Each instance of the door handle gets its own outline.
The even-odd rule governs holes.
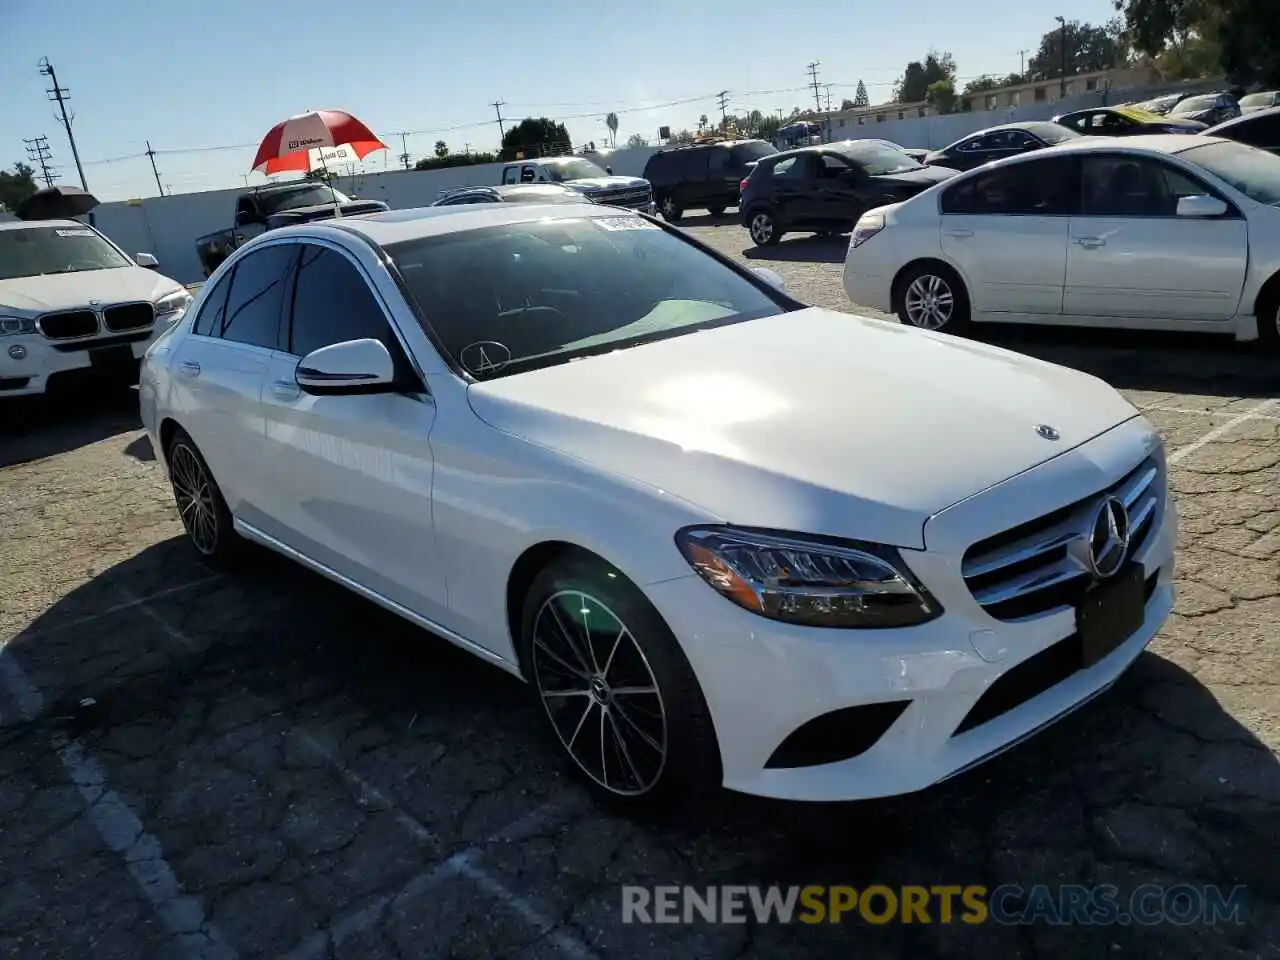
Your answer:
[[[943,231],[945,236],[956,238],[968,238],[974,236],[974,231],[970,229],[955,228]]]
[[[1106,245],[1106,240],[1100,237],[1080,237],[1073,239],[1075,243],[1087,249],[1095,249]]]
[[[270,389],[272,395],[278,399],[286,401],[297,399],[300,395],[301,391],[297,384],[289,381],[281,380],[271,382]]]
[[[194,377],[198,377],[201,372],[201,367],[199,363],[191,360],[186,360],[181,362],[179,366],[180,372],[186,375]]]

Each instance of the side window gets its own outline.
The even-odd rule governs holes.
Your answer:
[[[298,247],[293,244],[277,244],[253,252],[237,263],[222,321],[221,336],[226,340],[271,349],[278,349],[282,307]]]
[[[958,198],[967,201],[967,209],[953,211],[981,215],[1060,216],[1069,213],[1068,185],[1071,181],[1071,160],[1050,159],[1042,161],[1031,161],[999,168],[976,176],[960,186],[970,187],[971,195]]]
[[[1272,115],[1251,120],[1247,122],[1238,124],[1230,130],[1229,135],[1239,142],[1269,150],[1275,150],[1280,149],[1280,115]]]
[[[822,179],[835,179],[853,169],[851,165],[839,158],[828,154],[823,154],[818,167],[818,177]]]
[[[708,153],[708,171],[710,176],[719,176],[723,175],[728,165],[728,150],[724,148],[712,148]]]
[[[700,180],[708,175],[709,167],[709,151],[702,149],[694,149],[686,152],[684,160],[685,164],[685,170],[684,175],[691,180]]]
[[[1091,156],[1083,158],[1082,193],[1081,208],[1083,215],[1109,217],[1175,217],[1178,199],[1184,196],[1213,194],[1210,189],[1184,173],[1163,163],[1135,156]]]
[[[940,211],[944,214],[968,214],[973,212],[974,178],[971,177],[945,190],[942,194],[940,200]]]
[[[536,167],[530,166],[525,166],[521,168],[520,180],[524,183],[531,183],[536,181],[538,176],[538,171]]]
[[[791,177],[793,176],[800,177],[802,170],[797,163],[798,157],[790,157],[782,160],[774,165],[771,172],[773,177]]]
[[[319,348],[350,340],[369,338],[381,340],[395,354],[398,349],[384,314],[368,284],[355,266],[342,255],[325,247],[309,244],[303,246],[298,268],[289,335],[288,352],[301,357]]]
[[[204,336],[220,336],[229,289],[235,271],[232,269],[218,281],[205,300],[192,328],[193,334]]]
[[[504,169],[502,183],[505,185],[514,184],[518,182],[519,174],[518,168],[514,167],[508,167]]]
[[[957,148],[958,152],[968,153],[986,149],[986,142],[987,138],[983,136],[978,136],[962,142]]]

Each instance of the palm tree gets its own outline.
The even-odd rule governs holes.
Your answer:
[[[605,122],[610,132],[611,140],[611,146],[616,146],[616,135],[619,124],[617,113],[611,112],[605,117]]]

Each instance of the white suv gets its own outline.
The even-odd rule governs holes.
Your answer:
[[[0,222],[0,398],[44,393],[55,375],[85,369],[131,374],[155,336],[182,316],[192,297],[181,284],[156,272],[157,262],[149,253],[132,258],[94,228],[75,220]]]

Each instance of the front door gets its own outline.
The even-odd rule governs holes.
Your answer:
[[[1071,218],[1063,311],[1065,315],[1163,320],[1228,321],[1237,313],[1248,260],[1248,235],[1245,220],[1233,209],[1226,217],[1214,219],[1178,218],[1175,213],[1179,197],[1212,194],[1212,189],[1181,170],[1159,160],[1123,154],[1085,156],[1083,163],[1080,214]]]
[[[969,178],[945,189],[941,197],[940,244],[949,261],[959,268],[966,282],[973,309],[980,312],[1024,314],[1029,319],[1054,316],[1060,313],[1066,264],[1069,201],[1074,164],[1066,158],[1044,158],[1006,165]]]
[[[266,531],[300,552],[384,597],[433,620],[441,617],[447,606],[445,580],[436,549],[432,523],[431,496],[434,462],[428,440],[436,409],[427,393],[386,393],[346,396],[315,396],[301,391],[294,376],[299,360],[311,351],[339,342],[367,338],[380,339],[403,365],[409,362],[387,311],[358,264],[337,248],[309,243],[302,245],[295,292],[286,315],[286,336],[271,360],[263,392],[266,454],[280,494],[271,504],[276,527]]]

